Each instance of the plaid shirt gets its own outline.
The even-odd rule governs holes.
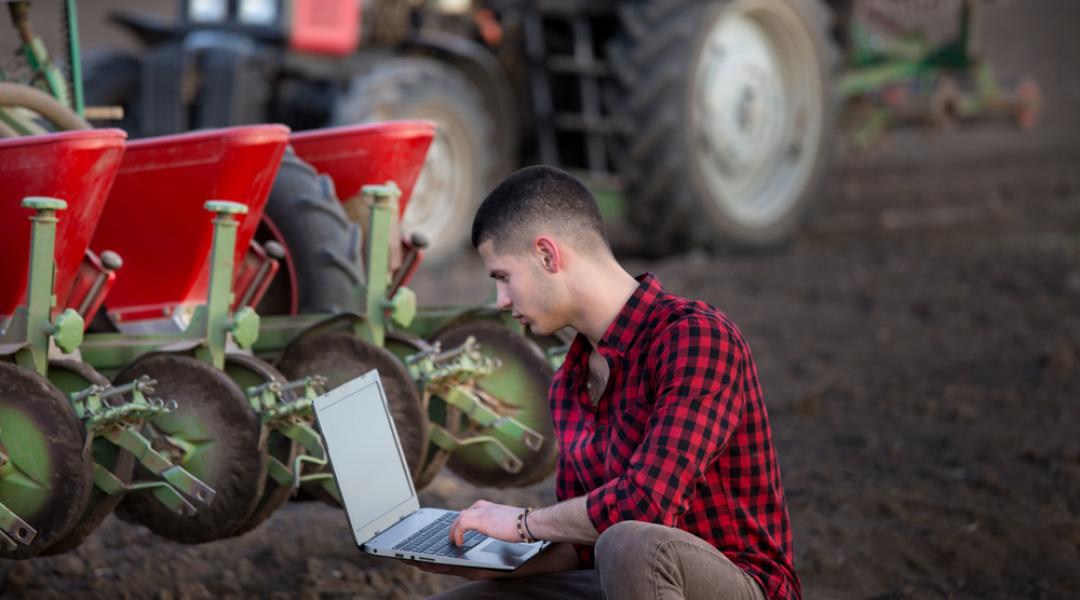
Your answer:
[[[759,582],[767,598],[800,599],[801,587],[793,567],[792,535],[767,415],[751,353],[737,328],[717,308],[664,292],[656,278],[648,274],[639,277],[640,285],[600,340],[598,350],[611,368],[607,387],[594,408],[587,390],[590,343],[579,333],[551,385],[550,404],[560,447],[556,491],[559,501],[587,494],[587,513],[599,533],[623,520],[645,521],[683,529],[710,543]],[[581,546],[579,552],[584,565],[592,564],[592,546]]]

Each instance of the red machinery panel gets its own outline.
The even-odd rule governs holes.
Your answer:
[[[338,56],[346,56],[352,54],[357,48],[360,42],[361,12],[360,0],[294,0],[289,44],[293,50]]]
[[[436,126],[435,122],[420,120],[402,120],[340,127],[295,133],[290,138],[290,142],[300,157],[333,179],[339,199],[344,202],[358,193],[363,185],[385,183],[393,179],[401,189],[400,209],[403,213],[423,165],[429,147],[435,135]]]
[[[256,125],[204,131],[146,139],[130,142],[91,246],[98,253],[110,249],[123,257],[124,264],[105,303],[111,317],[129,321],[167,316],[178,307],[206,302],[210,253],[213,231],[211,214],[202,207],[207,200],[225,200],[242,203],[250,207],[239,227],[233,264],[240,264],[257,227],[288,140],[289,129],[280,125]]]
[[[5,139],[0,140],[0,257],[0,315],[9,315],[26,299],[31,233],[30,217],[35,211],[22,208],[19,203],[27,196],[47,196],[67,201],[67,209],[58,213],[55,253],[57,268],[54,292],[59,299],[67,298],[72,283],[94,231],[124,154],[125,133],[117,129],[101,129]],[[63,310],[64,304],[60,301],[55,310]]]

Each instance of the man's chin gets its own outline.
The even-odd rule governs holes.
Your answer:
[[[540,326],[533,322],[527,322],[527,328],[533,335],[542,337],[543,336],[547,336],[552,334],[555,332],[553,330],[549,330]]]

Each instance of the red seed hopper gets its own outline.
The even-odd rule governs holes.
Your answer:
[[[189,309],[206,301],[212,235],[211,214],[203,208],[207,200],[225,200],[246,204],[249,212],[240,219],[233,263],[238,264],[248,248],[259,221],[288,140],[289,129],[279,125],[256,125],[204,131],[146,139],[130,142],[91,246],[95,251],[113,250],[125,261],[121,274],[105,302],[109,318],[123,331],[159,331],[166,321],[182,327]]]
[[[31,235],[30,210],[19,205],[26,196],[46,196],[61,199],[67,203],[66,210],[58,211],[55,249],[56,273],[53,292],[59,300],[54,308],[54,315],[66,307],[77,275],[124,154],[125,133],[117,129],[101,129],[5,139],[0,140],[0,257],[0,276],[4,282],[0,287],[0,319],[10,314],[26,299]]]
[[[357,195],[363,185],[378,184],[394,181],[401,190],[400,211],[404,212],[436,130],[435,122],[420,120],[401,120],[322,129],[291,134],[290,142],[299,156],[320,172],[327,174],[333,179],[339,199],[344,202]]]

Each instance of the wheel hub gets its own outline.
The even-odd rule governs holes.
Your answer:
[[[711,33],[703,72],[705,76],[702,101],[708,117],[705,133],[720,162],[732,171],[743,168],[768,157],[776,140],[778,126],[782,121],[776,109],[783,107],[783,85],[767,41],[758,29],[741,20],[729,20]]]
[[[717,210],[747,227],[762,227],[777,221],[795,204],[813,168],[816,156],[798,150],[813,145],[823,137],[823,84],[814,61],[815,47],[798,15],[785,2],[758,0],[738,0],[724,10],[707,34],[695,70],[691,112],[692,131],[698,135],[694,154],[700,179]]]

